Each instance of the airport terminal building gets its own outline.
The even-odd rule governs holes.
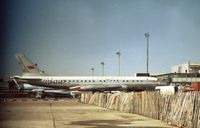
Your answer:
[[[188,62],[188,63],[177,65],[172,67],[171,69],[171,73],[200,73],[200,63],[192,63]]]

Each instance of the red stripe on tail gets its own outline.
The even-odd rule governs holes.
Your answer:
[[[27,66],[28,69],[34,69],[36,68],[32,65]]]

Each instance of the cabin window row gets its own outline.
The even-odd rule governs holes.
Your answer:
[[[45,80],[42,82],[47,83],[52,83],[56,84],[57,83],[58,84],[69,83],[73,82],[71,83],[76,82],[86,82],[84,83],[89,82],[106,82],[106,80]],[[111,83],[111,81],[114,82],[143,82],[143,80],[109,80]]]
[[[106,82],[106,80],[70,80],[67,82]],[[109,81],[116,82],[143,82],[143,80],[111,80]]]

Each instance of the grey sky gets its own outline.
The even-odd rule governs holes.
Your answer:
[[[170,67],[174,65],[184,63],[190,60],[192,62],[200,62],[200,13],[200,0],[57,0],[10,0],[5,2],[4,19],[5,25],[3,30],[7,30],[2,41],[5,48],[2,52],[4,60],[2,66],[1,76],[7,76],[16,74],[20,74],[20,69],[14,57],[15,53],[24,53],[34,62],[38,63],[39,67],[50,74],[63,75],[90,75],[90,68],[95,68],[95,75],[101,75],[101,61],[105,61],[105,75],[117,75],[118,71],[117,58],[116,52],[121,50],[121,75],[132,75],[137,72],[146,72],[146,40],[143,33],[150,32],[150,63],[149,71],[155,73],[166,72],[170,72]]]

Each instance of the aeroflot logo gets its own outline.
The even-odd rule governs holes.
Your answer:
[[[32,69],[36,68],[32,65],[27,66],[28,69]]]

